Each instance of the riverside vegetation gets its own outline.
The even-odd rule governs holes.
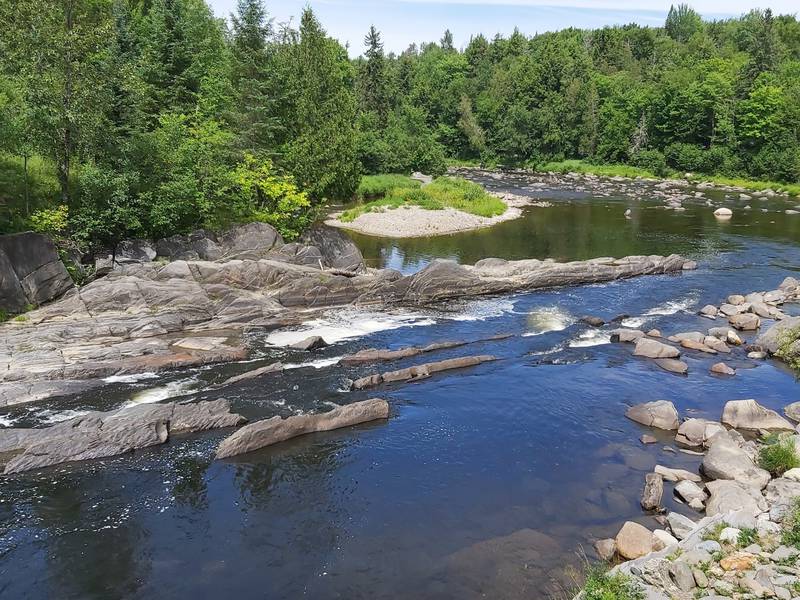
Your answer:
[[[756,10],[734,19],[707,21],[686,5],[672,8],[663,27],[624,26],[590,30],[571,29],[528,37],[517,31],[508,37],[475,35],[463,49],[456,48],[448,30],[438,42],[411,46],[400,54],[386,53],[376,27],[366,32],[363,55],[352,61],[342,44],[329,37],[310,8],[304,11],[297,25],[272,22],[263,0],[241,0],[228,22],[214,17],[205,0],[75,0],[70,2],[22,0],[0,6],[0,183],[3,232],[33,228],[56,236],[63,246],[89,249],[112,246],[125,237],[157,237],[251,221],[269,222],[291,240],[313,220],[315,207],[327,200],[350,200],[363,174],[424,172],[440,176],[448,160],[620,173],[701,173],[713,178],[767,179],[761,186],[796,190],[800,169],[797,122],[800,117],[800,25],[794,17]],[[484,215],[497,210],[489,203],[474,210]]]

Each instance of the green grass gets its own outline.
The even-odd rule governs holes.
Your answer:
[[[800,548],[800,498],[794,498],[791,510],[784,518],[783,522],[782,543],[785,545]]]
[[[749,546],[758,542],[758,534],[756,529],[752,528],[741,528],[738,538],[737,543],[740,547],[745,547]]]
[[[567,173],[571,172],[611,177],[618,176],[630,178],[642,177],[645,178],[658,178],[655,174],[648,170],[633,166],[621,164],[607,164],[601,165],[593,164],[580,160],[566,160],[557,162],[549,162],[544,164],[536,165],[535,169],[540,172],[548,172]]]
[[[767,443],[759,449],[759,466],[768,471],[772,475],[778,477],[789,470],[800,466],[800,458],[797,454],[794,443],[791,436],[769,436],[763,440]]]
[[[643,600],[645,596],[643,590],[627,576],[621,573],[611,574],[599,567],[590,567],[587,573],[585,583],[583,588],[584,600]]]
[[[713,541],[719,542],[721,533],[727,526],[724,522],[718,523],[712,528],[705,531],[702,537],[704,541],[712,540]]]
[[[794,348],[795,343],[800,339],[800,328],[794,328],[781,333],[778,340],[778,348],[775,355],[783,360],[791,367],[796,370],[800,370],[800,353],[796,352]]]
[[[793,196],[800,196],[800,184],[792,183],[784,183],[769,181],[753,180],[712,175],[702,175],[696,174],[691,179],[692,182],[698,182],[705,181],[720,185],[745,188],[752,191],[761,191],[771,189],[776,192],[781,191]]]
[[[451,208],[484,217],[492,217],[505,213],[506,205],[499,199],[490,195],[479,185],[461,178],[441,177],[425,187],[402,185],[387,190],[383,198],[362,204],[343,212],[339,220],[345,222],[351,222],[363,213],[399,208],[403,206],[416,206],[429,210],[441,210],[445,208]]]
[[[356,197],[360,200],[369,200],[383,197],[391,190],[395,188],[419,188],[421,183],[405,175],[394,174],[364,175],[356,191]]]

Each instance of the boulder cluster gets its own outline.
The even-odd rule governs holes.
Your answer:
[[[760,466],[759,456],[762,444],[752,436],[777,435],[797,453],[800,449],[800,437],[793,422],[800,419],[800,402],[787,406],[784,411],[789,420],[752,399],[730,401],[725,405],[719,422],[695,418],[681,419],[672,402],[662,400],[631,406],[626,413],[627,417],[645,426],[675,432],[675,442],[683,452],[703,455],[699,473],[657,465],[645,478],[640,504],[663,526],[653,531],[634,521],[626,522],[615,537],[598,541],[595,547],[601,558],[627,560],[614,569],[629,576],[643,589],[648,599],[681,600],[727,597],[742,599],[761,598],[793,599],[800,591],[800,550],[794,545],[800,542],[800,469],[792,468],[780,473],[771,473]],[[666,486],[670,485],[676,500],[686,505],[688,515],[673,511],[667,514],[661,506]]]

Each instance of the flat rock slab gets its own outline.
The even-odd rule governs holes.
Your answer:
[[[351,386],[353,390],[360,390],[386,383],[398,382],[402,381],[407,382],[424,379],[437,372],[474,366],[480,364],[497,360],[496,356],[488,355],[479,355],[456,358],[433,362],[398,370],[369,376],[355,380]]]
[[[0,460],[6,475],[50,466],[62,463],[109,457],[156,445],[165,443],[171,434],[181,434],[241,425],[246,422],[245,417],[231,412],[228,400],[221,399],[213,401],[185,404],[176,403],[141,405],[110,412],[94,412],[42,429],[0,429]]]
[[[215,455],[219,459],[226,458],[254,451],[292,438],[311,433],[328,431],[376,420],[389,418],[389,404],[383,399],[371,399],[339,407],[325,413],[295,416],[284,418],[278,416],[252,423],[238,430],[220,444]]]
[[[284,364],[277,362],[262,367],[247,371],[239,375],[233,376],[215,385],[214,387],[221,387],[256,378],[262,375],[281,372],[284,370]]]
[[[727,402],[723,410],[721,422],[735,429],[779,431],[793,431],[794,427],[791,423],[776,412],[766,408],[752,399]]]
[[[680,352],[678,349],[653,339],[643,337],[637,340],[633,354],[638,356],[655,359],[670,358],[676,358],[680,356]]]

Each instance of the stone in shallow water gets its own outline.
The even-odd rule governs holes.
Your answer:
[[[222,442],[216,451],[216,458],[222,459],[254,451],[298,436],[316,432],[328,431],[376,420],[389,418],[389,404],[383,399],[372,399],[338,407],[326,413],[294,416],[285,419],[278,416],[254,422],[240,429]]]
[[[327,343],[321,336],[311,336],[291,345],[290,348],[292,349],[304,351],[311,351],[323,348],[329,345]]]
[[[658,366],[667,371],[673,373],[683,375],[688,373],[688,366],[685,362],[675,359],[665,358],[663,359],[656,359],[655,362]]]
[[[656,359],[667,358],[676,358],[680,356],[680,351],[673,347],[653,339],[643,337],[637,340],[633,355]]]
[[[645,484],[641,498],[641,505],[644,510],[657,510],[660,506],[663,493],[663,479],[659,474],[653,473],[648,473],[645,477]]]
[[[615,538],[618,552],[623,558],[630,559],[638,558],[651,552],[653,547],[653,538],[652,533],[642,525],[628,520],[623,526]]]
[[[706,446],[711,438],[718,433],[726,431],[725,427],[718,422],[704,419],[694,418],[690,418],[680,424],[675,440],[679,444],[690,447],[701,447]]]
[[[678,429],[679,421],[678,413],[673,403],[666,400],[659,400],[635,405],[628,408],[625,414],[626,417],[638,423],[655,428],[666,430],[674,430]]]
[[[791,423],[772,410],[765,408],[753,399],[728,401],[724,408],[721,422],[735,429],[779,431],[793,431],[794,428]]]
[[[712,373],[722,375],[732,376],[736,374],[736,370],[730,367],[723,362],[713,364],[709,371]]]

